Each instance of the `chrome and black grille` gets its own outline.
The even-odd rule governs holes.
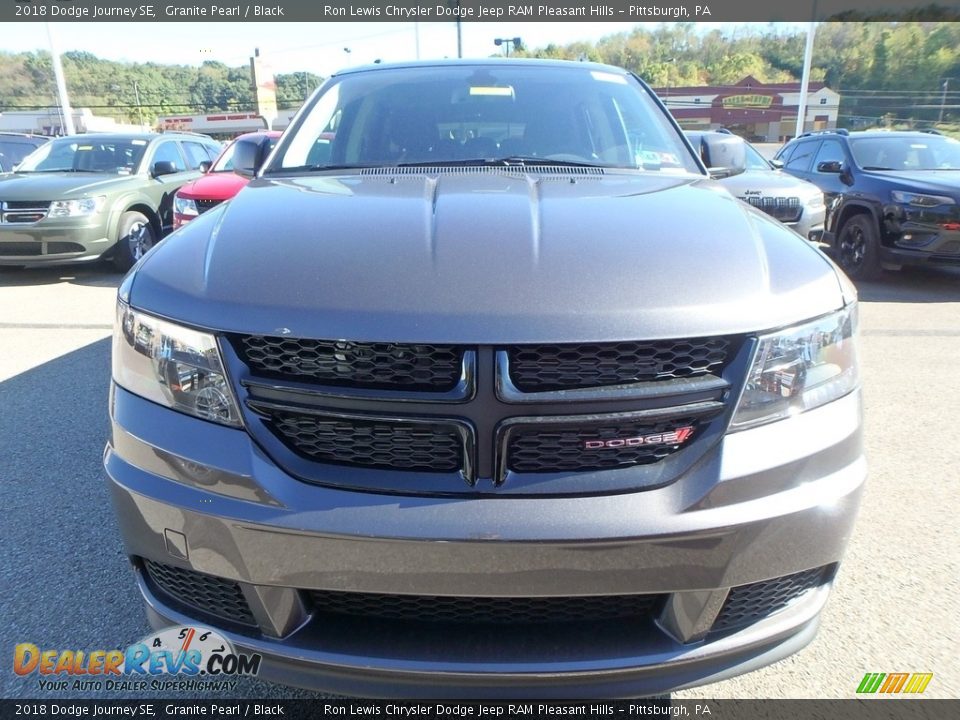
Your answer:
[[[747,626],[761,619],[784,609],[792,602],[809,591],[822,585],[832,579],[836,567],[831,565],[776,578],[769,580],[731,588],[725,603],[712,627],[712,632],[719,632]]]
[[[221,199],[194,199],[198,214],[202,214],[225,201]]]
[[[791,223],[799,221],[803,210],[798,197],[764,197],[750,196],[743,199],[748,203],[780,221],[786,223]]]
[[[315,382],[328,385],[389,390],[397,389],[442,392],[452,390],[461,379],[464,351],[462,347],[413,344],[377,343],[299,339],[254,335],[243,335],[230,338],[235,350],[253,373],[264,377]]]
[[[622,595],[571,597],[459,597],[379,594],[330,591],[311,591],[310,596],[315,610],[320,612],[369,618],[431,623],[531,624],[535,623],[588,622],[616,619],[638,619],[650,616],[660,608],[662,595]]]
[[[522,392],[539,392],[619,385],[696,377],[720,372],[729,359],[731,344],[728,338],[700,338],[691,340],[676,340],[599,344],[514,346],[508,349],[510,380]]]
[[[438,472],[457,472],[464,466],[464,444],[457,426],[438,422],[415,423],[398,421],[366,420],[361,418],[336,418],[282,411],[270,413],[267,423],[284,444],[298,454],[323,462],[345,465],[396,470]]]
[[[579,421],[576,426],[552,428],[548,425],[525,425],[512,432],[506,446],[507,466],[510,471],[522,473],[537,473],[610,469],[658,462],[676,452],[687,442],[693,440],[702,417],[677,417],[659,421],[633,421],[623,420]]]
[[[213,616],[246,625],[255,625],[255,621],[238,583],[232,581],[201,573],[144,559],[143,568],[151,584],[159,591],[174,601]]]
[[[50,201],[0,201],[0,224],[29,224],[37,222],[45,218],[49,210]]]

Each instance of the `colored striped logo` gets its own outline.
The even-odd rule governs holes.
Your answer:
[[[866,673],[856,691],[859,694],[918,694],[923,693],[933,677],[933,673]]]

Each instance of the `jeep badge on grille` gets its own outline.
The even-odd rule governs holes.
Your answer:
[[[645,445],[679,445],[687,441],[695,429],[691,426],[685,426],[669,432],[622,438],[586,440],[583,447],[588,450],[625,448],[623,447],[635,447]]]

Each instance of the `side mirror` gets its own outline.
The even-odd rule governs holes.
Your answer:
[[[825,161],[817,164],[817,172],[833,174],[841,174],[843,171],[843,164],[839,161]]]
[[[773,168],[779,170],[784,168],[785,164],[782,160],[774,159],[769,161]]]
[[[199,171],[205,174],[209,172],[211,168],[212,164],[210,161],[202,161],[199,165]]]
[[[718,179],[740,174],[746,170],[746,142],[738,136],[725,134],[709,135],[702,135],[700,153],[712,177]]]
[[[177,172],[177,168],[172,161],[156,161],[151,168],[151,175],[155,178],[166,175],[174,174]]]
[[[250,177],[254,176],[262,164],[263,156],[257,143],[245,141],[238,141],[234,147],[233,158],[233,171],[238,174]]]

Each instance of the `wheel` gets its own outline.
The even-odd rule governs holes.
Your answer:
[[[113,257],[113,264],[119,271],[126,272],[156,243],[156,237],[154,229],[149,220],[139,212],[132,211],[122,214],[120,221],[117,242]]]
[[[852,280],[874,280],[880,277],[882,270],[879,254],[879,242],[878,233],[870,216],[862,213],[849,219],[843,226],[838,237],[836,254],[838,263]]]

